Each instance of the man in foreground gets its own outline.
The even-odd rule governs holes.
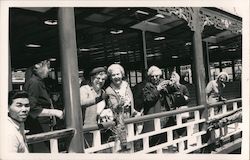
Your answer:
[[[23,91],[15,90],[16,91],[11,91],[9,92],[8,103],[8,119],[7,123],[8,126],[7,143],[6,145],[8,152],[17,153],[29,153],[28,149],[25,136],[24,127],[24,123],[27,117],[30,110],[30,108],[28,96],[27,92]]]

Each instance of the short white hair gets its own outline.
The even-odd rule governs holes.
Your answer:
[[[162,73],[161,69],[156,66],[151,66],[148,70],[147,74],[149,75],[147,76],[151,76],[153,73],[157,73],[156,74],[161,76],[162,74]]]
[[[119,64],[112,64],[108,67],[107,71],[109,76],[110,75],[111,75],[113,71],[113,70],[118,68],[120,71],[122,75],[122,77],[125,77],[125,72],[123,67]]]

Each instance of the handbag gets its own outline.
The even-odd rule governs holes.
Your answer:
[[[173,105],[176,107],[183,106],[187,104],[187,102],[184,96],[181,92],[174,92],[173,97]]]

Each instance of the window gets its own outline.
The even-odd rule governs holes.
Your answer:
[[[180,80],[182,84],[188,84],[186,83],[192,84],[192,76],[191,65],[183,65],[185,66],[180,66]]]
[[[139,70],[132,70],[134,71],[129,71],[128,74],[127,78],[128,77],[129,77],[128,80],[131,86],[132,87],[139,83],[143,81],[142,78],[142,72]]]
[[[241,80],[242,70],[242,60],[235,60],[234,63],[234,68],[235,76],[235,80]]]

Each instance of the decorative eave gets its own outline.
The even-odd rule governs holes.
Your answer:
[[[199,10],[199,23],[201,28],[201,32],[202,32],[205,26],[212,26],[212,25],[216,28],[223,30],[224,29],[232,31],[234,33],[241,33],[242,31],[242,23],[241,21],[222,13],[212,10],[211,10],[208,8],[198,8]],[[192,31],[194,31],[196,27],[196,26],[193,25],[194,18],[193,17],[194,12],[194,8],[190,7],[163,7],[159,8],[153,8],[157,10],[157,12],[161,14],[170,16],[171,15],[175,15],[184,20],[187,21],[188,25]]]

